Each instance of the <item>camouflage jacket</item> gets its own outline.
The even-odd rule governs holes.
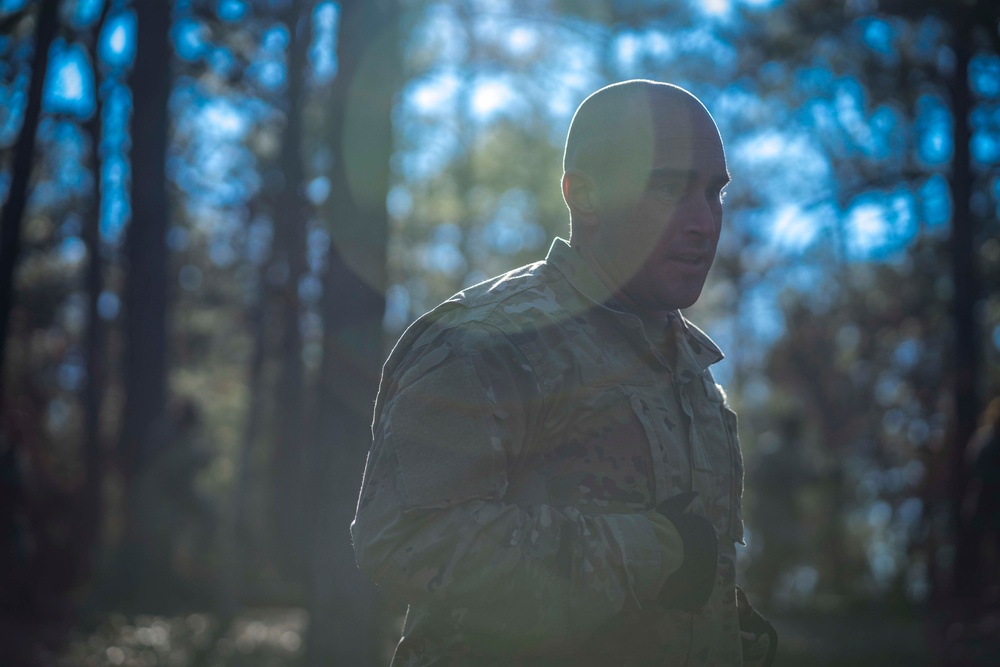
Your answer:
[[[713,341],[677,314],[668,321],[676,348],[669,354],[649,340],[641,319],[616,307],[606,288],[565,240],[556,239],[546,259],[467,289],[416,321],[402,336],[385,365],[374,417],[374,435],[352,532],[358,564],[384,589],[411,605],[392,665],[740,665],[741,655],[734,587],[736,541],[742,541],[741,501],[743,470],[735,416],[708,368],[723,357]],[[658,601],[663,553],[646,513],[663,500],[690,489],[699,492],[692,510],[712,520],[721,535],[716,585],[708,603],[699,612],[665,611]]]

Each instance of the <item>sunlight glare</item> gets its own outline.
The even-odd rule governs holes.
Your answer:
[[[414,85],[409,97],[419,113],[428,113],[438,109],[452,99],[458,88],[458,81],[454,76],[445,74]]]
[[[94,83],[92,70],[88,56],[82,46],[77,44],[67,46],[59,39],[53,49],[48,75],[45,80],[44,104],[47,110],[75,115],[81,118],[87,118],[94,111]]]
[[[106,19],[105,25],[101,33],[99,51],[101,60],[114,67],[123,66],[128,66],[134,59],[135,45],[136,17],[132,11],[124,11]]]
[[[124,25],[118,24],[111,32],[108,39],[108,45],[112,52],[116,54],[122,54],[126,45],[126,29]]]
[[[203,128],[223,140],[227,139],[238,140],[244,135],[248,128],[248,119],[233,105],[224,101],[214,101],[205,105],[202,111],[200,121]]]
[[[488,116],[502,108],[511,101],[512,95],[509,87],[499,81],[490,81],[477,85],[472,97],[472,111],[479,116]]]
[[[536,32],[523,26],[517,26],[510,31],[507,37],[507,44],[511,53],[515,55],[527,55],[534,49],[538,41],[538,36]]]
[[[886,211],[884,207],[874,202],[864,202],[853,207],[846,218],[844,227],[848,237],[847,244],[852,257],[864,258],[870,255],[885,244],[891,226],[886,218]]]
[[[784,153],[787,146],[786,140],[777,132],[765,132],[758,136],[747,149],[753,151],[758,159],[764,160],[777,158]]]
[[[817,221],[795,204],[787,204],[778,210],[771,233],[774,243],[782,247],[793,250],[801,251],[808,247],[816,239],[818,228]]]
[[[728,14],[731,9],[731,4],[730,0],[702,0],[701,6],[704,12],[709,15],[720,17]]]
[[[56,74],[54,92],[57,96],[67,101],[75,101],[81,99],[84,93],[83,78],[81,71],[80,63],[67,58],[65,62],[61,63],[61,66],[55,69]]]

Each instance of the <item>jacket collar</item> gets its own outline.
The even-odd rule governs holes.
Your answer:
[[[632,331],[644,331],[639,317],[628,311],[619,303],[611,289],[599,278],[579,252],[565,240],[557,237],[553,241],[544,261],[561,272],[573,288],[598,307],[612,312],[616,318],[626,323],[626,329]],[[710,366],[724,358],[724,354],[710,337],[690,322],[678,310],[669,313],[667,322],[677,346],[675,375],[684,382],[701,374]],[[667,365],[645,331],[643,337],[661,363]]]

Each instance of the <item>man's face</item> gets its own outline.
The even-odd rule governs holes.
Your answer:
[[[599,201],[608,205],[601,207],[593,251],[604,270],[631,301],[645,310],[662,311],[690,307],[699,297],[714,258],[722,224],[722,191],[729,179],[722,143],[714,122],[700,105],[654,102],[653,146],[644,150],[649,156],[628,167],[620,182],[605,186]]]

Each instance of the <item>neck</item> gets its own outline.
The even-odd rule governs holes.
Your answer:
[[[642,318],[655,319],[664,319],[672,310],[666,310],[649,308],[633,298],[629,293],[627,283],[616,279],[605,269],[601,260],[590,243],[579,238],[579,235],[572,235],[570,246],[577,250],[595,274],[614,296],[615,301],[627,311]]]

